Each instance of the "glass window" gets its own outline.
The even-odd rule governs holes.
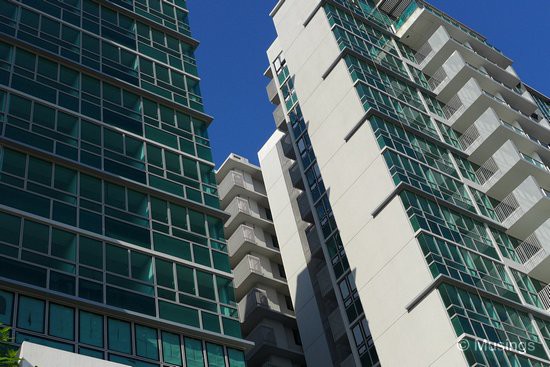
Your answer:
[[[211,267],[210,254],[210,252],[208,248],[198,245],[193,245],[194,261],[199,264]]]
[[[126,210],[126,196],[124,187],[109,183],[106,183],[105,188],[105,204],[121,209]]]
[[[82,343],[98,347],[103,347],[103,317],[95,314],[83,311],[80,311],[79,320],[79,341]]]
[[[156,266],[157,284],[161,286],[167,287],[173,289],[175,288],[173,269],[173,263],[165,261],[159,259],[155,259]]]
[[[125,276],[129,276],[129,269],[128,250],[123,248],[107,244],[106,247],[106,270],[115,273],[120,274]]]
[[[205,223],[204,215],[201,213],[192,210],[188,210],[189,216],[190,228],[193,232],[205,235],[206,234]]]
[[[74,310],[71,308],[51,303],[49,307],[49,333],[50,335],[70,340],[74,340]]]
[[[208,367],[225,367],[225,363],[224,352],[223,347],[219,345],[210,343],[206,343],[207,355],[208,363]]]
[[[230,367],[245,367],[245,364],[244,353],[241,351],[229,348],[227,350],[228,354],[229,364]]]
[[[75,262],[76,258],[76,235],[68,232],[62,231],[57,229],[53,229],[52,234],[51,254],[54,256]]]
[[[187,293],[195,295],[196,293],[194,275],[194,270],[189,267],[177,264],[176,266],[178,285],[178,290]]]
[[[44,322],[45,302],[37,299],[21,296],[19,299],[18,315],[17,326],[23,329],[28,330],[44,333]]]
[[[49,227],[45,225],[34,222],[29,221],[25,221],[24,226],[23,243],[23,247],[44,253],[48,253],[49,239]]]
[[[198,290],[199,296],[215,300],[215,292],[213,282],[213,274],[207,273],[197,270],[197,280]]]
[[[56,165],[55,170],[54,187],[60,190],[76,194],[77,179],[77,175],[76,171],[72,170]]]
[[[82,235],[79,239],[79,263],[90,266],[99,269],[103,269],[103,247],[102,242],[91,239],[87,237],[82,237]]]
[[[188,367],[203,367],[204,363],[202,343],[200,340],[185,338],[185,348],[186,362]]]
[[[47,186],[51,186],[52,178],[52,164],[48,162],[32,157],[29,157],[28,178],[30,180],[43,184]]]
[[[98,202],[102,202],[102,181],[94,177],[83,174],[80,174],[80,195],[88,199],[93,200]]]
[[[0,213],[0,232],[3,234],[0,237],[0,241],[8,243],[14,245],[19,245],[20,235],[21,219],[17,217],[8,214]]]
[[[162,332],[162,342],[163,354],[164,362],[167,363],[179,366],[182,366],[183,362],[182,361],[181,350],[180,339],[178,335],[166,332]]]
[[[140,280],[151,283],[153,282],[152,257],[144,254],[132,251],[131,254],[131,262],[132,278]]]
[[[7,325],[12,325],[12,315],[14,295],[11,293],[0,290],[0,323]]]
[[[159,307],[159,312],[160,318],[196,327],[200,326],[199,322],[198,311],[194,309],[187,307],[163,301],[158,301]]]
[[[131,354],[132,347],[131,338],[131,332],[130,323],[114,319],[108,319],[108,348],[112,350],[124,353]]]
[[[159,359],[157,340],[158,340],[157,331],[156,329],[151,328],[139,325],[135,325],[136,350],[136,354],[142,357],[157,360]]]
[[[218,291],[219,301],[226,304],[231,304],[235,303],[234,287],[231,279],[224,278],[216,275],[216,282]]]

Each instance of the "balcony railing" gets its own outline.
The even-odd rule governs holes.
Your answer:
[[[546,285],[538,294],[541,301],[543,305],[544,309],[549,310],[550,308],[550,285]]]
[[[487,183],[498,176],[496,175],[500,170],[498,166],[493,157],[491,157],[480,167],[474,172],[480,184],[483,185]]]
[[[537,236],[533,233],[515,249],[516,252],[521,263],[526,266],[526,272],[530,271],[541,261],[547,256],[547,253],[540,242]]]
[[[481,137],[481,135],[476,125],[474,124],[473,124],[460,136],[459,141],[460,145],[465,152],[470,146],[471,146],[477,142]]]
[[[497,216],[501,222],[508,221],[514,221],[522,215],[523,211],[516,197],[513,192],[512,192],[498,204],[495,208],[495,212]]]

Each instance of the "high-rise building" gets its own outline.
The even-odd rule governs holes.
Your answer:
[[[12,326],[15,343],[31,342],[133,366],[145,367],[176,366],[244,366],[244,350],[252,344],[242,339],[223,224],[227,216],[220,208],[207,130],[212,118],[203,112],[194,53],[198,43],[190,34],[185,0],[100,1],[96,0],[0,0],[0,322]]]
[[[215,174],[219,187],[219,194],[222,208],[231,216],[225,224],[225,231],[230,262],[234,275],[235,290],[244,338],[256,344],[246,353],[247,365],[251,367],[302,367],[305,363],[300,338],[280,253],[261,171],[259,167],[251,163],[245,158],[231,153]]]
[[[524,84],[512,68],[512,61],[477,32],[425,2],[412,0],[280,0],[271,13],[278,36],[268,52],[271,101],[277,105],[274,114],[278,130],[259,152],[261,166],[308,366],[550,366],[550,142],[550,99]]]

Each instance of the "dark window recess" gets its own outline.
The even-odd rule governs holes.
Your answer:
[[[287,309],[291,311],[294,311],[294,308],[292,302],[291,297],[287,296],[285,296],[285,301]]]
[[[278,268],[279,274],[282,278],[286,279],[286,274],[284,268],[285,267],[281,264],[277,264]]]
[[[271,209],[266,208],[265,210],[266,214],[266,218],[271,221],[273,220],[271,211],[269,210]]]
[[[297,345],[301,346],[302,344],[301,338],[299,333],[298,329],[292,329],[294,340],[296,345]]]
[[[274,248],[279,248],[279,244],[276,236],[272,235],[271,234],[272,244]]]

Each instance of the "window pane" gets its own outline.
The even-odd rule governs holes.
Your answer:
[[[98,241],[85,237],[80,236],[79,241],[79,263],[100,269],[103,269],[103,249],[102,242]]]
[[[192,268],[178,264],[176,266],[178,283],[178,287],[179,291],[180,291],[195,295],[196,293],[194,276],[194,272]]]
[[[23,247],[44,253],[48,253],[49,235],[49,227],[38,223],[29,221],[25,221],[24,226]]]
[[[50,335],[70,340],[74,340],[74,310],[71,308],[55,304],[50,304],[49,317],[49,333]]]
[[[129,323],[118,320],[112,319],[108,319],[108,348],[114,351],[130,354],[131,352],[131,331]]]
[[[52,234],[51,254],[58,257],[72,261],[75,261],[76,257],[76,235],[71,233],[55,229],[53,229]]]
[[[241,351],[229,348],[228,349],[228,355],[229,363],[230,367],[245,367],[245,364],[244,353]]]
[[[98,347],[103,347],[103,317],[99,315],[94,314],[83,311],[80,312],[79,327],[79,339],[81,343],[83,343]]]
[[[210,343],[206,343],[207,352],[208,366],[209,367],[225,367],[224,353],[223,348],[222,346]]]
[[[129,269],[128,250],[123,248],[107,244],[106,247],[106,270],[112,272],[123,275],[129,276]]]
[[[12,293],[7,292],[3,291],[0,291],[0,323],[7,325],[12,325],[12,319],[13,301],[14,297]]]
[[[22,296],[19,298],[18,317],[17,326],[23,329],[44,333],[44,309],[45,305],[44,301],[32,298]]]
[[[0,237],[0,241],[15,245],[19,244],[20,235],[21,219],[17,217],[8,214],[0,213],[0,231],[2,234]]]
[[[213,282],[213,275],[211,274],[200,271],[197,270],[197,278],[198,290],[199,296],[207,298],[214,300],[215,298],[215,294]]]
[[[152,328],[136,325],[135,329],[136,341],[136,351],[137,355],[155,360],[159,360],[157,340],[157,330]]]
[[[178,366],[182,366],[181,348],[180,343],[180,339],[178,335],[165,332],[162,332],[162,342],[163,354],[164,362],[176,365]]]
[[[147,255],[132,251],[131,254],[131,262],[132,278],[152,283],[153,281],[152,257]]]
[[[186,362],[188,367],[203,367],[204,365],[202,342],[198,340],[186,338],[185,341],[185,348]]]
[[[159,259],[155,259],[156,266],[157,284],[161,286],[167,287],[173,289],[175,288],[173,270],[173,263],[165,261]]]

